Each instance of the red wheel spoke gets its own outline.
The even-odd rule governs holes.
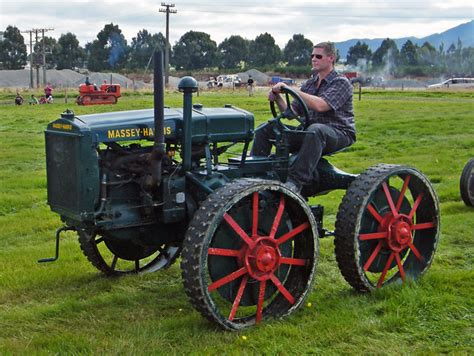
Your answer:
[[[385,279],[385,277],[387,273],[394,258],[395,253],[393,252],[392,252],[389,257],[385,267],[383,271],[377,284],[377,286],[379,289],[382,285]]]
[[[244,291],[248,280],[248,275],[244,275],[244,277],[243,277],[238,291],[235,299],[229,316],[229,320],[231,321],[234,319],[236,312],[238,308]]]
[[[306,223],[303,223],[294,229],[288,232],[276,240],[278,245],[280,245],[297,235],[303,231],[309,228],[310,226],[309,222],[304,222]]]
[[[400,273],[400,275],[403,281],[405,281],[405,272],[400,258],[399,253],[395,253],[395,257]]]
[[[224,219],[230,226],[244,241],[247,245],[252,245],[253,243],[252,239],[248,236],[245,232],[231,216],[227,213],[224,214]]]
[[[413,244],[411,241],[409,244],[408,242],[408,245],[412,251],[418,259],[419,260],[422,262],[424,262],[424,258],[423,257],[418,250]]]
[[[262,317],[263,306],[265,294],[266,285],[266,281],[265,280],[260,282],[259,294],[258,299],[257,311],[256,316],[256,323],[258,324],[260,321]]]
[[[403,199],[411,177],[409,174],[405,179],[396,205],[396,211],[399,212],[400,210]]]
[[[370,202],[367,206],[367,208],[374,218],[380,223],[382,223],[383,219]]]
[[[282,215],[285,208],[285,201],[283,193],[280,198],[279,206],[271,229],[270,236],[268,237],[273,238],[274,238],[281,220]]]
[[[208,291],[210,292],[234,280],[247,273],[247,269],[245,266],[235,271],[228,275],[216,281],[208,286]]]
[[[420,192],[419,196],[417,198],[414,203],[412,208],[408,216],[409,216],[410,219],[412,219],[419,205],[420,204],[424,194],[423,192]]]
[[[305,266],[308,262],[308,260],[302,259],[293,258],[285,257],[281,257],[280,259],[280,263],[285,264],[295,265],[300,266]]]
[[[436,227],[436,226],[435,222],[429,222],[425,223],[416,224],[411,228],[414,230],[419,230],[428,229]]]
[[[391,210],[392,213],[395,217],[398,213],[398,212],[393,201],[389,188],[386,182],[383,182],[382,185],[386,198]]]
[[[288,301],[290,304],[294,304],[295,303],[295,299],[291,294],[283,285],[279,280],[273,273],[270,277],[270,278],[275,285],[282,294]]]
[[[379,252],[382,247],[383,242],[381,241],[379,241],[379,242],[372,253],[367,261],[364,265],[364,271],[367,271],[370,267],[377,256]]]
[[[259,196],[258,192],[254,192],[253,194],[252,201],[252,218],[253,216],[252,223],[252,237],[255,238],[257,237],[258,225],[258,210],[259,200]]]
[[[388,233],[385,231],[382,232],[370,233],[368,233],[359,235],[359,240],[363,241],[367,240],[380,239],[386,238],[388,237]]]
[[[209,248],[208,251],[208,255],[225,256],[234,257],[238,257],[240,254],[240,250],[236,250],[220,248]]]

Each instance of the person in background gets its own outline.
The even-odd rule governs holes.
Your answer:
[[[87,86],[91,85],[91,83],[88,76],[86,76],[85,81],[85,85]]]
[[[38,99],[36,98],[34,94],[32,94],[29,100],[29,105],[38,105],[39,103]]]
[[[316,167],[322,155],[332,153],[351,145],[356,141],[356,134],[352,100],[353,96],[353,87],[347,78],[337,73],[334,69],[336,57],[336,51],[333,43],[327,42],[322,42],[313,47],[311,60],[314,76],[303,84],[300,90],[294,89],[308,107],[310,121],[305,129],[310,134],[289,134],[290,153],[298,153],[294,161],[289,168],[287,186],[292,190],[299,193],[304,185],[308,185],[318,179]],[[275,137],[274,126],[276,125],[273,120],[257,128],[251,154],[255,156],[267,156],[271,153],[272,143]],[[282,90],[287,84],[278,83],[272,87],[268,97],[270,101],[275,101],[282,113],[287,109],[286,100],[281,96]],[[298,103],[292,102],[291,107],[299,116],[303,114],[302,109]]]
[[[249,75],[249,79],[247,81],[247,88],[249,96],[253,96],[253,91],[254,81],[251,75]]]
[[[53,88],[51,84],[52,83],[47,83],[47,84],[44,89],[45,97],[48,101],[49,97],[52,97]]]
[[[18,105],[22,105],[24,101],[24,98],[20,95],[21,94],[17,91],[15,99],[15,104]]]

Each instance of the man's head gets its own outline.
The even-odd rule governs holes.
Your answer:
[[[312,69],[319,73],[323,72],[327,74],[333,69],[336,58],[336,50],[334,44],[331,42],[322,42],[315,45],[313,49],[311,57],[312,61]]]

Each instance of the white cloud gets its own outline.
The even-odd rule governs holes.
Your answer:
[[[218,43],[235,33],[251,40],[263,32],[270,32],[280,46],[284,46],[294,33],[301,33],[314,42],[324,40],[341,41],[353,38],[376,38],[386,37],[395,38],[409,36],[422,37],[433,33],[440,32],[474,18],[474,8],[470,1],[458,0],[352,0],[321,1],[293,0],[280,1],[234,0],[208,1],[175,0],[170,2],[176,4],[177,14],[170,15],[170,41],[173,45],[186,31],[193,30],[209,33],[212,39]],[[161,2],[146,0],[104,0],[100,1],[84,0],[43,0],[39,2],[31,0],[2,0],[0,4],[0,31],[13,24],[22,30],[34,28],[54,27],[54,31],[47,34],[57,38],[62,34],[69,32],[75,33],[82,45],[95,39],[98,32],[108,23],[118,24],[129,42],[143,27],[153,33],[165,31],[165,15],[159,12]]]

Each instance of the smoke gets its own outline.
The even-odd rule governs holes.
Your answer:
[[[114,32],[109,35],[110,51],[108,61],[109,64],[113,69],[119,60],[120,61],[125,55],[126,51],[126,49],[123,42],[124,41],[121,35],[117,33]]]

